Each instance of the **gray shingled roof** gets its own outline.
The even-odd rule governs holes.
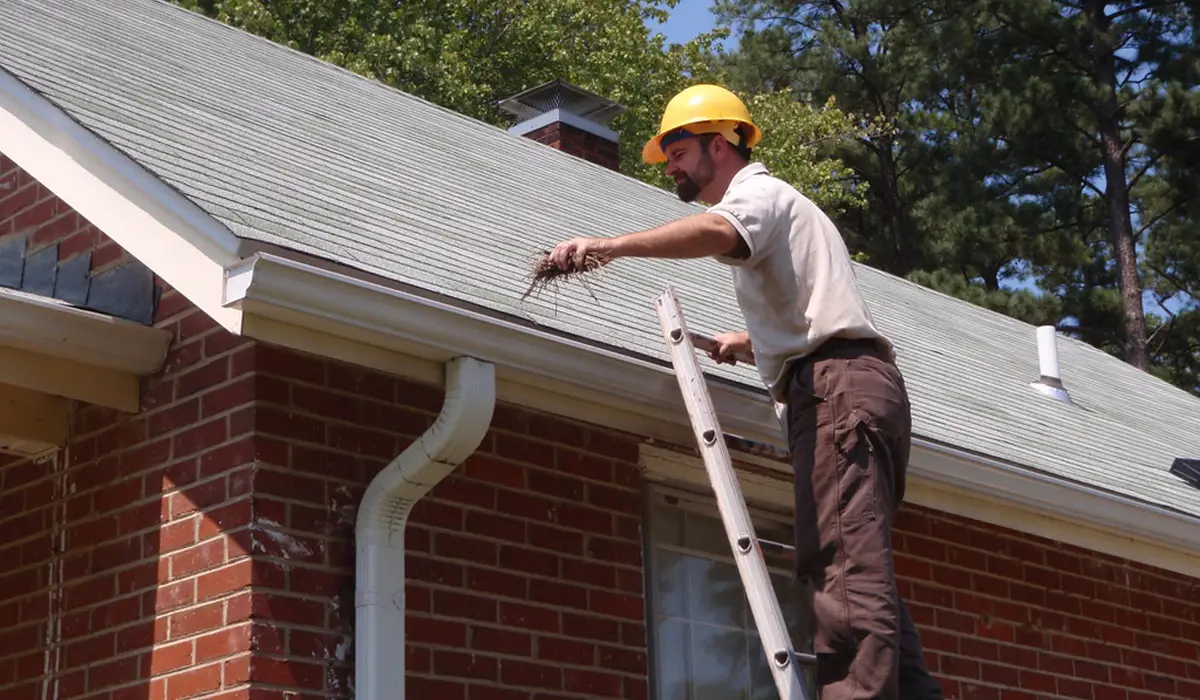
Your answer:
[[[697,210],[666,193],[157,0],[4,0],[0,5],[0,65],[197,203],[239,236],[308,253],[658,360],[666,359],[651,301],[669,284],[677,285],[692,327],[710,332],[740,327],[728,270],[711,261],[619,261],[591,284],[601,303],[577,286],[521,303],[532,253],[574,234],[610,234],[649,227]],[[1200,492],[1166,473],[1175,456],[1200,457],[1200,400],[1079,342],[1060,340],[1062,375],[1078,405],[1069,408],[1028,388],[1038,369],[1034,328],[863,266],[859,275],[879,325],[895,340],[913,399],[915,431],[923,437],[1199,516]],[[719,368],[712,373],[761,389],[752,370]]]

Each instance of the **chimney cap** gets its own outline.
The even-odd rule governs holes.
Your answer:
[[[498,102],[500,108],[522,120],[527,120],[555,109],[559,109],[593,121],[599,124],[606,124],[626,111],[626,107],[620,104],[562,80],[554,80],[534,87]]]

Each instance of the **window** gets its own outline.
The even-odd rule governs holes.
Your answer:
[[[653,486],[648,494],[647,524],[648,634],[651,662],[651,696],[656,700],[776,700],[778,696],[714,498]],[[755,523],[769,571],[796,650],[811,651],[807,609],[795,585],[788,548],[792,540],[790,520],[751,508],[751,517]],[[809,697],[816,697],[810,673],[804,675]]]

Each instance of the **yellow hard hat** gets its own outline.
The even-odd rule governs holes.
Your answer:
[[[763,138],[762,130],[753,122],[746,106],[737,96],[727,89],[716,85],[701,84],[686,88],[672,98],[664,111],[659,132],[646,143],[643,149],[643,158],[648,163],[661,163],[666,161],[663,140],[669,135],[675,138],[677,129],[680,136],[708,133],[721,133],[733,145],[739,145],[740,138],[736,130],[737,124],[745,124],[749,130],[746,146],[753,149]]]

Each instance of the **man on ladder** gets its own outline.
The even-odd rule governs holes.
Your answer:
[[[698,84],[679,93],[667,105],[659,131],[642,149],[648,163],[664,163],[682,201],[716,202],[707,211],[656,228],[616,237],[582,237],[559,243],[550,256],[561,269],[581,269],[589,253],[609,261],[621,257],[697,258],[710,256],[730,266],[747,332],[718,334],[712,358],[731,363],[735,355],[751,355],[773,399],[787,405],[787,436],[795,474],[797,575],[813,583],[817,677],[822,699],[921,700],[943,696],[925,665],[918,634],[896,588],[891,542],[892,522],[903,498],[911,435],[910,408],[904,381],[894,362],[891,343],[877,330],[859,290],[845,243],[829,218],[807,198],[752,160],[752,149],[763,137],[741,100],[724,88]]]

